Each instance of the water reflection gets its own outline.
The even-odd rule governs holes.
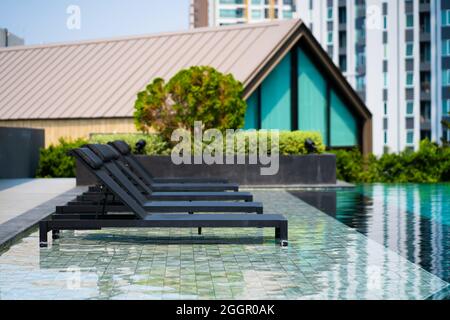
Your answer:
[[[315,192],[313,197],[310,192],[290,192],[294,195],[347,225],[362,233],[371,239],[391,249],[407,259],[446,281],[450,283],[450,185],[446,184],[420,185],[360,185],[356,189],[320,192]]]
[[[445,287],[446,283],[392,251],[312,207],[285,191],[263,190],[254,192],[256,201],[264,201],[265,212],[275,212],[285,215],[289,221],[289,248],[277,246],[271,229],[207,229],[202,236],[197,235],[197,229],[125,229],[64,232],[62,237],[43,250],[38,247],[38,234],[33,233],[0,255],[0,298],[19,299],[385,299],[424,299]],[[380,213],[370,209],[376,205],[371,195],[361,197],[362,191],[343,195],[339,193],[302,194],[308,202],[330,212],[338,219],[348,217],[355,227],[363,223],[368,234],[376,235],[373,221],[381,221],[381,240],[389,242],[397,245],[396,236],[389,233],[404,234],[405,225],[400,223],[398,227]],[[365,201],[364,210],[353,216],[342,214]],[[401,222],[402,211],[393,210],[389,200],[386,207]],[[399,248],[409,248],[401,242],[409,239],[402,236]],[[420,219],[415,219],[414,227],[420,230]],[[420,251],[414,251],[412,257],[420,257]],[[413,248],[421,247],[413,242]]]

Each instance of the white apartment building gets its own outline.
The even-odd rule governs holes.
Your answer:
[[[296,0],[191,0],[191,17],[190,21],[191,27],[196,27],[195,16],[199,14],[208,16],[208,26],[216,26],[243,23],[252,23],[268,21],[276,19],[291,19],[297,17],[296,4]]]
[[[408,148],[417,149],[421,140],[425,137],[438,142],[444,136],[449,137],[449,132],[443,129],[441,122],[450,110],[450,0],[315,0],[309,1],[299,0],[296,5],[300,16],[309,26],[315,36],[328,51],[330,55],[365,101],[373,116],[373,140],[374,153],[381,154],[386,151],[398,152]]]
[[[208,25],[254,22],[277,19],[301,18],[310,28],[316,38],[322,45],[366,103],[373,115],[373,152],[378,155],[387,152],[400,152],[407,148],[417,150],[421,140],[427,138],[439,142],[443,136],[450,140],[450,132],[442,127],[441,120],[449,118],[450,106],[450,0],[298,0],[294,1],[254,0],[208,0]]]

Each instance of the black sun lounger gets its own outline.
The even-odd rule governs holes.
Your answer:
[[[148,185],[153,184],[157,189],[165,185],[170,185],[171,187],[186,188],[188,185],[191,189],[197,187],[196,191],[198,191],[202,188],[207,188],[211,191],[211,187],[217,190],[231,190],[238,191],[238,185],[236,184],[228,183],[226,179],[204,178],[155,178],[136,158],[131,152],[131,148],[126,142],[118,140],[119,141],[109,142],[108,144],[115,148],[121,155],[124,162]]]
[[[256,215],[252,214],[202,214],[196,215],[188,214],[149,214],[149,208],[139,203],[127,190],[111,177],[104,168],[101,160],[86,148],[72,150],[78,157],[83,158],[85,162],[95,169],[95,175],[128,209],[133,214],[112,214],[106,211],[99,213],[95,212],[85,213],[75,211],[71,213],[54,213],[48,218],[39,222],[39,230],[40,246],[45,248],[48,244],[47,232],[52,231],[54,240],[58,238],[60,230],[95,230],[103,228],[147,228],[151,227],[196,228],[206,227],[211,228],[234,228],[238,227],[247,228],[275,227],[275,236],[283,246],[287,246],[288,234],[288,221],[284,216],[277,214]],[[164,211],[164,205],[160,205],[158,212],[178,212],[176,206],[172,208],[174,202],[168,202],[168,211]],[[213,201],[206,205],[208,210],[222,208],[219,202],[215,208]],[[183,207],[182,212],[190,211],[194,208]],[[202,205],[192,203],[194,207],[205,209]],[[182,202],[175,202],[180,210]],[[78,206],[67,206],[74,208]]]
[[[114,181],[118,184],[148,212],[160,213],[169,212],[186,212],[190,213],[199,212],[236,212],[257,213],[261,214],[263,210],[262,204],[258,202],[235,202],[213,201],[154,201],[147,199],[137,187],[127,178],[119,174],[119,178],[106,170],[104,162],[88,148],[80,148],[72,150],[72,155],[79,159],[81,163],[89,167],[91,171],[106,188],[108,192],[115,194],[108,184]],[[82,203],[72,203],[69,205],[56,208],[58,213],[72,213],[79,212],[83,213],[96,212],[98,205]],[[104,210],[112,212],[124,212],[129,211],[126,205],[112,205],[104,201]],[[108,161],[107,163],[108,167],[113,168],[114,163],[110,166]]]
[[[155,192],[140,179],[120,160],[120,154],[114,148],[109,145],[95,144],[89,144],[85,146],[95,153],[103,162],[104,166],[110,174],[120,180],[121,184],[126,184],[129,190],[138,193],[138,189],[142,190],[143,196],[138,200],[142,202],[151,200],[162,201],[166,200],[173,201],[244,201],[249,202],[253,201],[253,197],[251,193],[247,192]],[[94,194],[91,192],[78,197],[78,201],[96,201],[104,195],[101,191]],[[85,164],[85,167],[92,172],[92,168]]]

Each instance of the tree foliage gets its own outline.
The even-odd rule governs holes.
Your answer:
[[[167,84],[162,78],[155,79],[147,86],[145,90],[139,93],[135,105],[134,117],[136,126],[140,131],[147,132],[153,129],[169,141],[173,130],[180,128],[192,131],[195,121],[201,121],[204,129],[216,128],[222,131],[226,129],[236,129],[243,126],[246,108],[246,102],[242,99],[243,85],[230,74],[225,75],[211,67],[203,66],[195,66],[178,72]]]

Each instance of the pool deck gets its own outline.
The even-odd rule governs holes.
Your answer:
[[[205,229],[201,237],[192,229],[130,229],[91,231],[64,231],[61,239],[52,242],[48,248],[39,249],[37,232],[32,232],[16,242],[0,255],[0,299],[427,299],[448,288],[449,284],[392,251],[348,227],[283,190],[252,190],[256,201],[263,201],[266,213],[283,213],[289,220],[289,248],[282,248],[275,244],[272,230],[254,229]],[[30,222],[53,211],[55,203],[63,203],[81,191],[69,183],[51,188],[37,180],[35,185],[18,184],[0,191],[0,207],[2,211],[8,211],[4,203],[26,202],[15,215],[5,214],[9,218],[0,227],[10,224],[17,218],[30,217]],[[42,195],[26,199],[20,192],[27,189]]]
[[[75,188],[75,179],[16,179],[14,180],[0,180],[0,248],[4,247],[11,243],[19,236],[35,225],[39,221],[52,213],[57,205],[61,205],[72,199],[85,188]]]

